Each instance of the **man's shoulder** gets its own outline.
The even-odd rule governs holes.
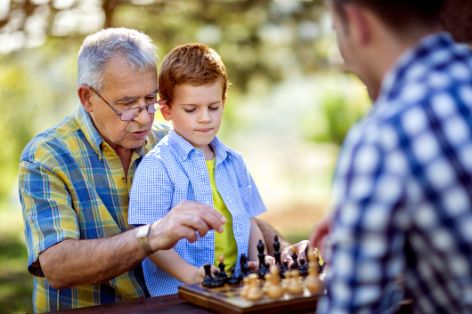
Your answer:
[[[74,115],[70,115],[63,120],[58,124],[37,134],[25,147],[21,155],[20,161],[25,162],[34,162],[32,161],[40,162],[47,159],[53,158],[66,152],[69,151],[71,139],[77,137],[77,134],[80,129]]]
[[[159,123],[154,123],[156,124],[153,124],[152,128],[147,138],[147,140],[145,146],[145,152],[147,153],[154,149],[158,143],[169,133],[170,128],[167,126],[163,124]]]

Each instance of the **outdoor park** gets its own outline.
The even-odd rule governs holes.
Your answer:
[[[0,2],[0,97],[3,111],[0,115],[0,137],[2,145],[0,152],[0,265],[0,313],[31,313],[32,276],[28,273],[22,216],[17,189],[17,171],[19,157],[25,145],[38,132],[53,126],[80,106],[76,93],[76,56],[81,43],[86,35],[104,27],[130,27],[144,32],[154,38],[160,59],[175,45],[192,42],[202,42],[217,50],[225,62],[231,83],[222,128],[219,134],[223,141],[242,154],[258,186],[268,210],[261,218],[269,222],[292,242],[308,238],[315,223],[330,210],[331,183],[340,146],[350,127],[369,110],[370,104],[365,88],[355,76],[343,72],[341,59],[322,0],[257,0],[177,0],[102,0],[88,1],[66,0],[14,0]],[[156,115],[157,122],[163,122],[161,115]]]

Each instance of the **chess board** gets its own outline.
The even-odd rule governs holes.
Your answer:
[[[228,285],[218,288],[206,288],[199,284],[185,285],[179,287],[178,293],[181,298],[189,302],[204,308],[223,313],[277,313],[288,312],[292,313],[299,312],[315,312],[319,295],[311,295],[305,287],[304,295],[294,296],[286,294],[279,299],[275,300],[269,298],[265,296],[260,300],[256,301],[250,301],[243,298],[239,295],[241,286],[232,286]]]

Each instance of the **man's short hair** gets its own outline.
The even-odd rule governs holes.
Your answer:
[[[165,56],[161,65],[159,75],[159,92],[161,99],[165,100],[168,104],[172,103],[174,90],[177,85],[186,83],[198,86],[211,83],[221,78],[223,83],[223,90],[222,98],[226,99],[226,92],[228,84],[228,79],[225,66],[219,54],[213,49],[203,44],[196,43],[194,44],[186,44],[175,47],[167,56]]]
[[[138,70],[142,70],[156,67],[156,48],[150,37],[136,30],[124,28],[107,28],[99,31],[86,37],[78,54],[78,85],[87,85],[99,90],[103,87],[103,71],[105,66],[110,59],[115,56],[120,55],[126,58],[130,66]]]
[[[330,0],[334,5],[334,6],[343,18],[345,16],[344,11],[342,6],[347,3],[351,3],[363,6],[373,11],[376,15],[380,17],[384,23],[392,29],[399,32],[406,31],[413,25],[431,25],[439,22],[440,12],[444,4],[444,0]]]

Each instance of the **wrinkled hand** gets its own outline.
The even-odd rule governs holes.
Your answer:
[[[300,259],[301,258],[306,259],[305,255],[305,251],[306,249],[310,244],[311,243],[307,240],[303,240],[295,244],[285,247],[281,252],[281,258],[282,262],[287,261],[289,267],[293,262],[293,260],[291,256],[292,250],[295,250],[297,254],[298,258],[299,261]]]
[[[319,249],[322,254],[323,254],[325,241],[326,237],[330,232],[331,228],[332,219],[331,215],[329,215],[325,217],[315,226],[311,236],[310,237],[310,242],[312,247],[315,248],[315,247]]]
[[[191,242],[195,242],[199,236],[204,236],[209,231],[213,229],[222,232],[225,219],[221,214],[209,206],[195,202],[185,201],[175,207],[162,219],[152,224],[149,239],[151,248],[155,250],[164,250],[172,248],[179,240],[184,238]]]

